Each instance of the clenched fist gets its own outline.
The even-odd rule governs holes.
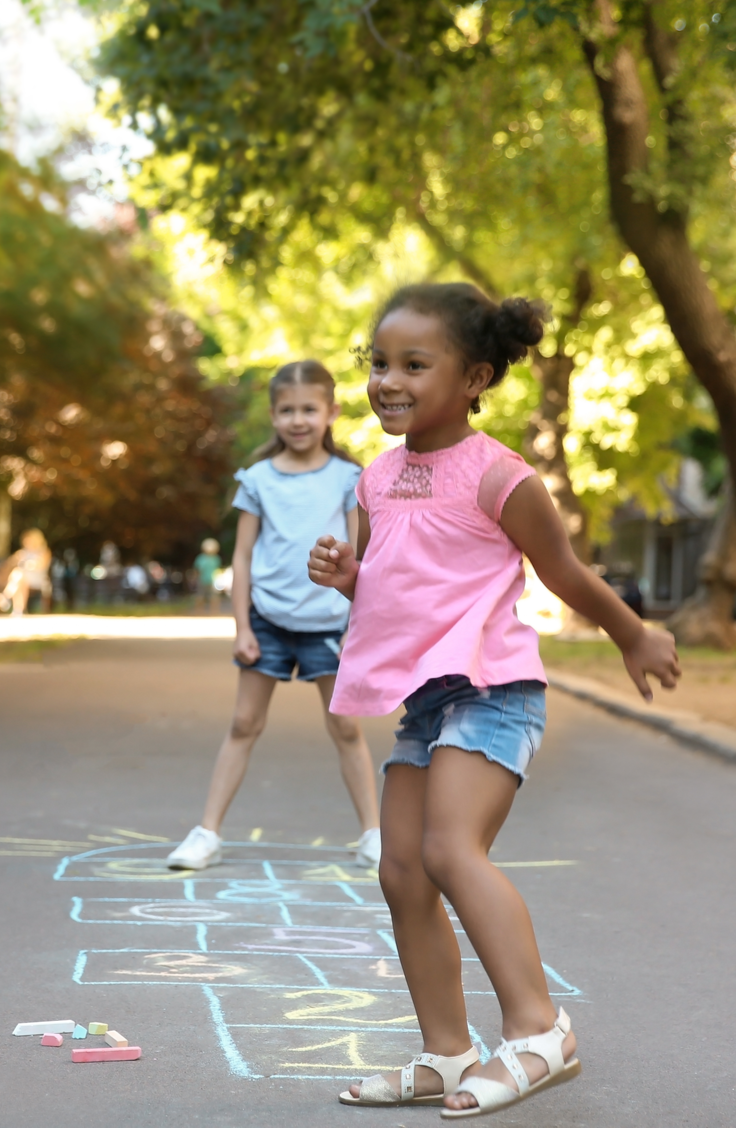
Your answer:
[[[353,600],[356,581],[360,566],[351,545],[346,542],[338,542],[333,536],[324,536],[319,538],[316,544],[310,553],[308,568],[309,578],[315,583],[322,586],[335,588],[348,599]]]

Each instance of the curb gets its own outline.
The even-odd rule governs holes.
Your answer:
[[[736,731],[728,726],[704,720],[696,714],[676,711],[664,711],[645,705],[640,705],[606,688],[592,679],[562,673],[554,669],[547,669],[547,676],[550,687],[595,705],[617,716],[636,721],[666,734],[687,745],[716,756],[736,765]]]

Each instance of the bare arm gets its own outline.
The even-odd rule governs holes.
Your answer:
[[[663,687],[674,688],[681,673],[673,636],[667,632],[647,630],[638,617],[602,580],[582,564],[574,555],[561,522],[547,491],[539,478],[530,476],[516,487],[506,502],[501,515],[500,526],[529,559],[543,584],[573,609],[602,627],[621,650],[627,670],[644,698],[651,701],[652,693],[645,674],[650,673],[659,679]]]
[[[351,546],[357,555],[357,548],[359,533],[359,521],[358,508],[356,506],[346,514],[348,537],[348,541]]]
[[[364,553],[370,538],[370,527],[368,514],[359,506],[348,515],[348,529],[351,543],[337,541],[331,536],[320,537],[310,554],[308,568],[310,579],[318,585],[335,588],[348,599],[352,601],[355,593],[355,587],[360,566],[359,562]],[[357,512],[357,547],[353,548],[353,537],[350,520]]]
[[[250,627],[251,575],[252,552],[260,530],[260,518],[248,512],[241,512],[238,522],[235,548],[232,563],[233,572],[232,601],[234,615],[236,622],[236,638],[234,648],[234,657],[245,664],[250,665],[260,657],[260,650],[257,640]]]

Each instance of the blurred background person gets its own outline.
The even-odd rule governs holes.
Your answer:
[[[122,581],[124,597],[128,602],[140,602],[150,593],[150,583],[145,569],[140,563],[134,563],[125,568]]]
[[[200,611],[207,605],[210,614],[219,612],[220,602],[220,594],[215,585],[216,573],[222,568],[222,560],[219,554],[220,544],[215,538],[206,538],[201,545],[201,550],[194,562],[193,568],[196,574],[196,593],[195,610]]]
[[[67,611],[73,611],[76,605],[78,580],[80,569],[80,562],[76,550],[72,547],[65,549],[62,555],[64,566],[63,584],[66,606]]]
[[[50,611],[52,588],[49,572],[52,556],[44,535],[39,528],[31,528],[20,535],[21,547],[9,560],[10,572],[2,596],[2,606],[5,611],[11,608],[14,615],[23,615],[31,604],[38,604],[43,612]]]

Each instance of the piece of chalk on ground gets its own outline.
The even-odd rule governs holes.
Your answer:
[[[77,1024],[74,1029],[72,1033],[72,1039],[85,1039],[87,1036],[87,1030],[84,1026]]]
[[[125,1061],[136,1060],[141,1057],[141,1047],[126,1047],[116,1048],[98,1047],[96,1048],[80,1048],[72,1049],[72,1062],[80,1063],[114,1061]]]
[[[70,1033],[74,1031],[76,1025],[74,1020],[51,1020],[44,1022],[20,1023],[16,1025],[13,1034],[17,1036],[40,1035],[47,1033]]]
[[[108,1031],[108,1026],[106,1023],[96,1022],[90,1022],[88,1025],[88,1032],[92,1035],[103,1035]]]
[[[56,1033],[52,1033],[46,1032],[41,1039],[41,1046],[51,1046],[58,1047],[63,1044],[63,1035]]]
[[[104,1036],[105,1041],[109,1046],[117,1048],[128,1047],[128,1040],[121,1035],[116,1031],[112,1030],[108,1030]]]

